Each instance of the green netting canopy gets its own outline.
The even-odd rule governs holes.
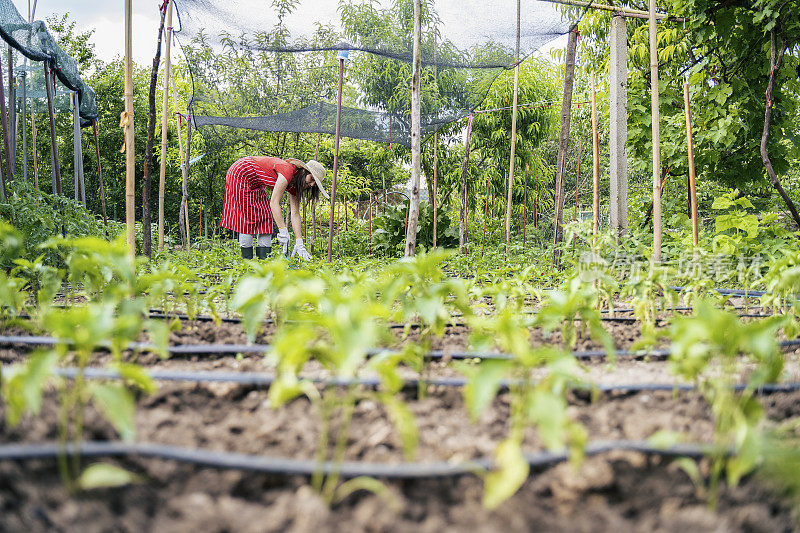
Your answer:
[[[346,86],[352,104],[342,110],[341,131],[343,136],[410,146],[410,103],[413,3],[409,0],[175,0],[179,22],[176,34],[189,65],[193,84],[192,108],[195,121],[204,137],[215,146],[241,141],[250,131],[335,133],[335,101],[338,73],[337,51],[348,51]],[[422,53],[422,134],[424,138],[443,126],[472,112],[481,104],[494,80],[503,70],[514,68],[517,33],[517,0],[427,0],[423,2]],[[524,0],[519,15],[520,60],[574,27],[552,3]]]
[[[97,118],[98,114],[94,91],[82,79],[75,60],[70,56],[59,46],[42,21],[36,21],[29,23],[21,16],[11,0],[0,0],[0,37],[27,58],[35,62],[47,61],[60,82],[71,91],[77,92],[79,101],[79,110],[82,126],[88,126]]]

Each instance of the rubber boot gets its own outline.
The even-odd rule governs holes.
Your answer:
[[[246,259],[252,259],[253,257],[253,247],[251,246],[249,247],[241,247],[241,253],[243,258]]]
[[[271,252],[271,247],[261,246],[257,246],[255,250],[256,250],[256,254],[257,258],[262,260],[267,259]]]

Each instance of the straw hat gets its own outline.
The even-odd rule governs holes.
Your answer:
[[[298,159],[292,158],[287,158],[286,161],[294,165],[305,169],[309,171],[324,197],[328,200],[330,198],[324,186],[322,181],[326,174],[326,169],[322,164],[315,160],[310,160],[306,163]]]

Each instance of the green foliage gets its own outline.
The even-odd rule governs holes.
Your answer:
[[[399,204],[386,207],[386,212],[375,218],[373,222],[375,228],[370,238],[371,249],[378,255],[383,256],[396,257],[403,254],[405,242],[407,225],[406,223],[408,206],[403,204]],[[421,202],[417,230],[417,242],[418,250],[422,251],[433,248],[433,206],[428,202]],[[437,246],[444,248],[455,248],[458,244],[458,228],[451,225],[450,217],[445,210],[439,209],[437,215]]]

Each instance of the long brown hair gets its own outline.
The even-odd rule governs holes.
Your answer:
[[[318,199],[320,190],[316,183],[312,186],[304,190],[305,180],[307,175],[311,175],[310,171],[304,168],[295,166],[296,169],[292,178],[287,188],[292,188],[299,193],[298,198],[301,202],[304,197],[308,201],[316,202]]]

